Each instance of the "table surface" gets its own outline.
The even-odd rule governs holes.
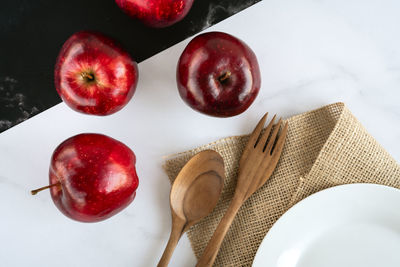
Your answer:
[[[398,104],[400,97],[400,36],[398,32],[400,2],[395,0],[369,1],[356,0],[350,1],[341,0],[329,1],[299,0],[295,1],[270,0],[263,1],[208,29],[227,32],[239,37],[252,47],[259,60],[262,76],[262,89],[251,107],[241,115],[224,119],[205,116],[190,109],[180,98],[176,88],[175,71],[177,60],[189,39],[182,42],[146,60],[139,64],[140,78],[137,90],[132,100],[122,111],[107,117],[94,117],[76,113],[62,103],[0,134],[0,257],[2,266],[10,266],[152,266],[156,264],[167,242],[171,225],[168,200],[170,185],[162,167],[166,155],[190,149],[226,136],[249,133],[262,114],[267,111],[287,117],[338,101],[345,102],[354,114],[374,137],[399,161],[400,157],[400,108]],[[48,183],[48,168],[52,152],[59,143],[72,136],[84,132],[102,133],[122,141],[133,149],[137,156],[137,167],[140,183],[135,201],[118,215],[100,223],[88,224],[73,221],[61,214],[54,205],[48,192],[43,192],[34,197],[30,195],[30,190]],[[195,266],[195,258],[185,235],[173,255],[171,266]]]

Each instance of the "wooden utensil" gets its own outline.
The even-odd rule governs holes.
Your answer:
[[[224,164],[223,159],[218,153],[212,150],[206,150],[197,154],[190,159],[182,169],[173,183],[170,194],[170,201],[172,220],[172,228],[169,240],[162,256],[157,267],[167,266],[174,250],[182,234],[212,211],[216,205],[222,191],[225,178]]]
[[[238,211],[244,202],[258,189],[265,183],[272,174],[279,160],[284,145],[288,127],[286,122],[278,138],[278,132],[280,128],[282,120],[280,119],[278,123],[273,127],[275,115],[263,133],[261,133],[267,117],[267,112],[257,125],[250,137],[239,162],[239,171],[237,183],[233,198],[224,216],[221,220],[196,266],[199,267],[208,266],[212,266],[214,262],[224,238]],[[273,130],[271,134],[272,127]]]

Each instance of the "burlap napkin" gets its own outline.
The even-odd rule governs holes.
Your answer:
[[[289,129],[286,143],[279,163],[273,175],[264,186],[245,202],[241,208],[224,240],[216,260],[214,266],[251,266],[253,259],[260,244],[266,234],[275,221],[292,205],[311,194],[326,188],[341,184],[354,183],[375,183],[400,188],[400,167],[384,149],[371,137],[343,103],[336,103],[316,110],[289,118]],[[213,149],[220,153],[224,159],[226,168],[226,179],[222,196],[215,210],[207,217],[188,231],[189,238],[196,257],[200,257],[211,236],[229,204],[235,189],[239,159],[249,136],[239,136],[226,138],[204,146],[177,155],[167,160],[164,166],[165,170],[172,182],[189,158],[199,151],[206,149]]]

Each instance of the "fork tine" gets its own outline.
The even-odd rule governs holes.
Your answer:
[[[260,120],[255,128],[252,133],[249,139],[248,144],[253,144],[253,146],[256,146],[258,140],[261,132],[265,124],[268,114],[267,112]]]
[[[248,156],[250,151],[255,147],[256,143],[259,138],[261,132],[263,128],[268,115],[268,111],[260,120],[257,125],[253,131],[250,136],[247,144],[242,154],[241,161],[244,161]]]
[[[288,124],[286,121],[285,125],[280,134],[280,136],[279,136],[273,151],[272,150],[272,154],[276,155],[279,158],[283,148],[285,141],[288,129]]]
[[[260,148],[258,149],[264,150],[265,146],[266,146],[266,142],[270,134],[272,127],[273,127],[276,116],[275,114],[272,119],[266,128],[264,132],[260,138],[256,145],[257,146]],[[258,145],[259,143],[261,146]]]
[[[280,129],[281,124],[282,120],[281,117],[278,122],[274,127],[274,129],[268,142],[268,143],[264,145],[266,146],[264,151],[269,154],[275,142],[275,140]]]
[[[281,132],[272,151],[272,157],[267,153],[265,154],[264,163],[263,161],[264,166],[268,166],[269,165],[274,167],[270,170],[270,172],[266,172],[266,173],[262,179],[261,178],[257,188],[260,188],[270,177],[278,162],[285,143],[285,141],[288,129],[288,123],[286,122],[284,127]]]

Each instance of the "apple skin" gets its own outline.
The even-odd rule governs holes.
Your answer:
[[[50,187],[51,196],[58,209],[69,218],[83,222],[96,222],[104,220],[114,215],[122,210],[126,207],[134,200],[139,182],[135,167],[136,159],[135,155],[131,149],[122,143],[114,139],[104,135],[96,134],[79,134],[68,139],[61,143],[55,150],[52,156],[49,173],[49,177],[50,185],[58,185]]]
[[[64,102],[70,107],[76,111],[87,114],[103,116],[115,113],[124,107],[132,97],[136,89],[138,78],[138,70],[136,62],[132,60],[129,54],[124,50],[113,40],[99,33],[86,31],[82,31],[74,34],[65,42],[58,56],[55,68],[55,86],[57,91]]]
[[[161,28],[169,26],[176,23],[181,20],[186,16],[190,9],[194,1],[195,0],[146,0],[148,1],[140,0],[115,0],[118,6],[126,13],[132,17],[138,19],[148,26],[156,28]]]
[[[258,94],[261,84],[261,76],[257,59],[255,54],[244,42],[233,36],[222,32],[209,32],[197,36],[189,42],[180,57],[177,67],[177,85],[181,98],[193,109],[205,114],[218,117],[229,117],[237,115],[243,112],[251,105]]]

